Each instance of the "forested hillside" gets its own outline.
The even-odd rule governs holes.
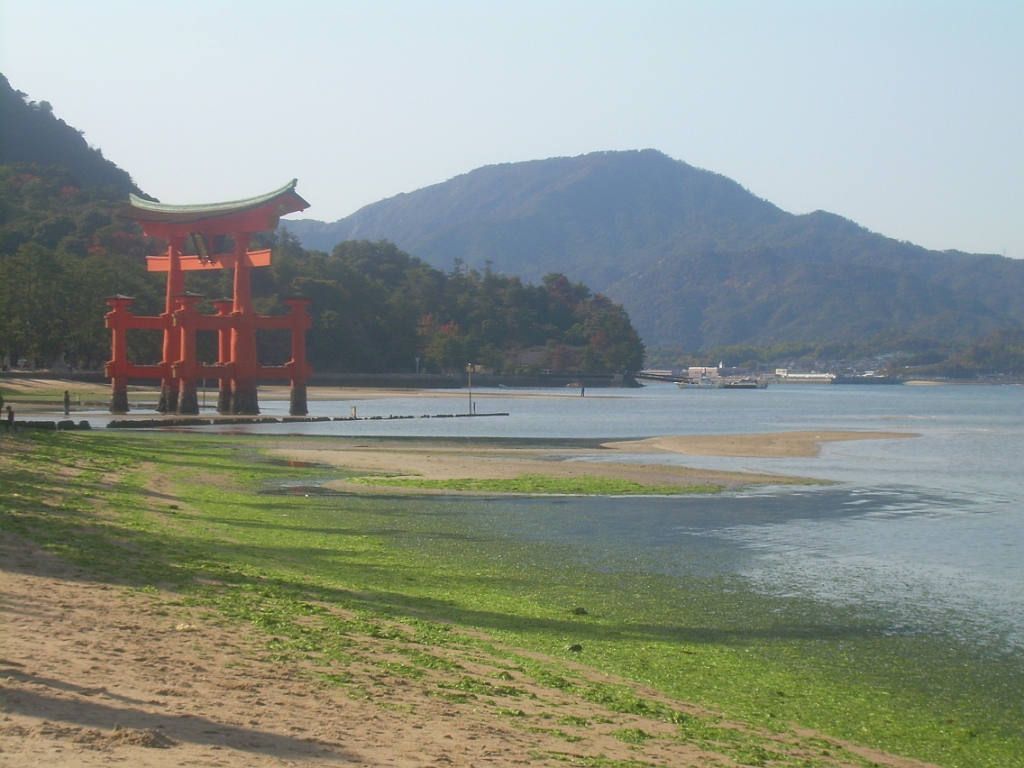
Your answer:
[[[437,270],[385,241],[344,241],[329,253],[305,251],[292,235],[271,233],[256,238],[255,246],[274,248],[273,266],[252,272],[258,307],[267,314],[284,314],[287,308],[279,299],[296,294],[310,298],[314,325],[307,342],[311,362],[321,371],[413,371],[419,356],[422,370],[457,371],[472,363],[510,374],[532,366],[519,362],[519,352],[529,347],[545,347],[549,351],[540,364],[546,368],[595,372],[635,371],[642,367],[644,348],[622,307],[559,274],[548,274],[540,285],[525,284],[517,278],[469,269],[457,263],[449,272]],[[230,293],[230,272],[218,276],[191,274],[188,289],[213,297]],[[287,354],[287,334],[281,334],[275,351],[265,339],[264,357],[271,360]]]
[[[274,247],[273,266],[253,271],[253,290],[259,312],[285,314],[281,297],[304,295],[312,299],[313,329],[308,333],[309,359],[319,371],[381,372],[414,370],[416,356],[425,370],[463,369],[468,362],[510,373],[523,368],[516,353],[531,346],[547,347],[540,363],[547,367],[594,372],[614,372],[640,369],[644,349],[623,308],[558,274],[548,275],[540,286],[524,284],[517,278],[458,267],[448,272],[437,270],[384,242],[344,242],[328,253],[304,251],[294,238],[270,233],[257,237],[256,247]],[[0,353],[16,362],[20,357],[46,365],[57,359],[77,367],[95,368],[109,358],[109,332],[104,328],[105,296],[124,294],[137,298],[131,309],[135,314],[159,314],[163,311],[165,275],[146,272],[145,255],[162,251],[164,243],[143,237],[137,226],[113,215],[126,201],[110,187],[85,188],[63,167],[0,166]],[[231,271],[214,274],[187,273],[187,289],[214,299],[231,293]],[[129,333],[130,353],[135,362],[157,362],[161,352],[158,332]],[[261,332],[260,351],[264,363],[280,363],[288,359],[287,333]],[[212,332],[200,339],[201,358],[213,362],[216,348]]]
[[[625,304],[647,346],[699,351],[722,345],[766,345],[790,342],[867,342],[877,335],[911,337],[936,345],[961,345],[1003,328],[1024,328],[1024,262],[997,256],[933,251],[873,233],[840,216],[820,211],[794,216],[757,197],[726,177],[693,167],[652,150],[609,153],[482,167],[446,182],[375,203],[334,224],[298,221],[286,224],[308,246],[324,247],[343,237],[389,238],[411,253],[439,267],[457,258],[479,268],[489,261],[495,270],[530,278],[554,270],[591,285]]]
[[[253,296],[260,313],[285,314],[282,298],[301,294],[312,299],[313,328],[308,335],[309,359],[319,371],[381,372],[414,370],[418,356],[423,370],[463,370],[469,362],[503,373],[538,366],[570,371],[607,372],[635,371],[643,365],[644,348],[622,307],[559,274],[546,274],[540,286],[457,263],[448,271],[438,270],[383,241],[341,242],[328,253],[304,250],[294,237],[266,232],[255,237],[254,247],[273,247],[273,266],[252,273]],[[167,244],[144,237],[139,227],[114,215],[126,204],[129,191],[140,194],[128,174],[87,145],[81,133],[56,117],[47,102],[30,102],[0,74],[0,306],[0,356],[45,365],[58,361],[77,367],[98,368],[109,356],[109,332],[104,328],[105,297],[115,294],[134,296],[133,314],[154,315],[164,312],[165,275],[147,273],[145,256],[162,252]],[[186,288],[207,297],[200,309],[213,313],[210,301],[231,294],[231,271],[209,274],[187,273]],[[129,354],[136,363],[157,362],[160,356],[160,332],[139,331],[129,334]],[[267,364],[284,363],[290,350],[287,333],[259,332],[260,359]],[[200,359],[216,360],[216,342],[212,333],[200,333]],[[523,363],[519,352],[534,347],[530,363]]]
[[[156,245],[143,238],[139,229],[113,217],[111,212],[122,204],[121,193],[110,187],[85,188],[71,172],[58,166],[0,166],[0,353],[14,361],[24,357],[45,364],[63,356],[79,365],[97,366],[109,358],[109,332],[104,329],[105,304],[102,297],[119,293],[137,297],[138,314],[162,312],[163,298],[159,284],[146,272],[145,253]]]
[[[958,291],[937,281],[923,280],[907,270],[859,260],[798,261],[782,257],[772,249],[762,248],[743,252],[707,251],[673,257],[616,284],[612,291],[630,307],[637,326],[645,329],[646,339],[692,351],[737,344],[767,346],[789,342],[812,343],[861,343],[892,334],[950,344],[962,344],[1019,323],[1014,307],[1020,297],[1006,301],[998,310],[988,305],[973,291]]]
[[[55,116],[48,101],[30,102],[25,94],[12,88],[6,77],[0,73],[0,164],[29,163],[45,166],[57,165],[65,168],[74,174],[78,186],[97,187],[111,187],[124,197],[130,192],[142,195],[128,173],[103,156],[100,150],[89,147],[81,132]]]

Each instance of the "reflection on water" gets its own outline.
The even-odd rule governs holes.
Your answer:
[[[772,492],[742,493],[711,497],[633,497],[541,499],[491,500],[474,512],[475,518],[503,534],[573,545],[586,565],[601,569],[623,568],[668,574],[703,575],[736,574],[770,593],[804,595],[863,609],[866,615],[885,615],[890,622],[915,624],[953,632],[965,638],[1024,648],[1024,576],[1017,547],[1005,543],[994,551],[986,537],[977,537],[978,526],[999,525],[997,512],[964,508],[964,499],[899,488],[864,491],[848,487],[795,491],[781,487]]]

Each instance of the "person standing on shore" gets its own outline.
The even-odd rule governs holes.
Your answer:
[[[64,391],[63,399],[64,415],[67,416],[70,414],[70,395],[68,390]]]
[[[7,413],[7,417],[5,423],[5,430],[9,433],[12,429],[16,432],[17,430],[15,422],[15,414],[12,407],[9,404],[6,409]]]

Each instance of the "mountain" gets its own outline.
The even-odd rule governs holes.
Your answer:
[[[763,227],[783,223],[787,213],[756,197],[728,178],[692,167],[652,150],[632,152],[610,152],[484,167],[436,185],[374,203],[331,225],[293,220],[286,224],[310,248],[328,249],[341,240],[386,238],[434,265],[448,267],[455,257],[481,270],[491,260],[494,269],[537,281],[546,273],[589,274],[592,286],[604,288],[636,270],[651,265],[684,240],[705,247],[721,246],[724,233],[731,233],[728,247],[754,245],[749,235]]]
[[[437,267],[448,268],[456,258],[479,270],[487,267],[535,281],[548,272],[562,272],[624,303],[647,345],[697,349],[730,344],[764,344],[797,341],[862,341],[893,330],[942,342],[964,342],[1002,328],[1024,327],[1024,263],[998,256],[932,251],[872,232],[840,216],[821,211],[803,215],[789,214],[724,176],[680,162],[654,150],[600,153],[484,167],[432,186],[374,203],[333,224],[298,219],[285,225],[309,248],[327,250],[346,239],[387,239]]]
[[[14,89],[4,75],[0,75],[0,165],[24,163],[42,166],[60,166],[69,170],[82,187],[112,187],[126,197],[129,193],[142,194],[128,173],[103,156],[101,150],[90,147],[81,132],[54,116],[49,102],[28,102],[26,94]]]

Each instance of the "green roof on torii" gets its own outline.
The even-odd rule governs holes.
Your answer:
[[[159,229],[174,228],[178,225],[193,225],[199,222],[213,224],[212,220],[243,219],[248,223],[259,221],[266,225],[249,231],[262,231],[275,228],[279,217],[291,213],[304,210],[310,206],[295,190],[297,179],[293,179],[290,183],[272,192],[246,199],[206,204],[171,205],[147,200],[130,194],[128,206],[117,211],[118,216],[138,221],[148,230],[147,223]],[[203,226],[191,229],[207,229]]]

